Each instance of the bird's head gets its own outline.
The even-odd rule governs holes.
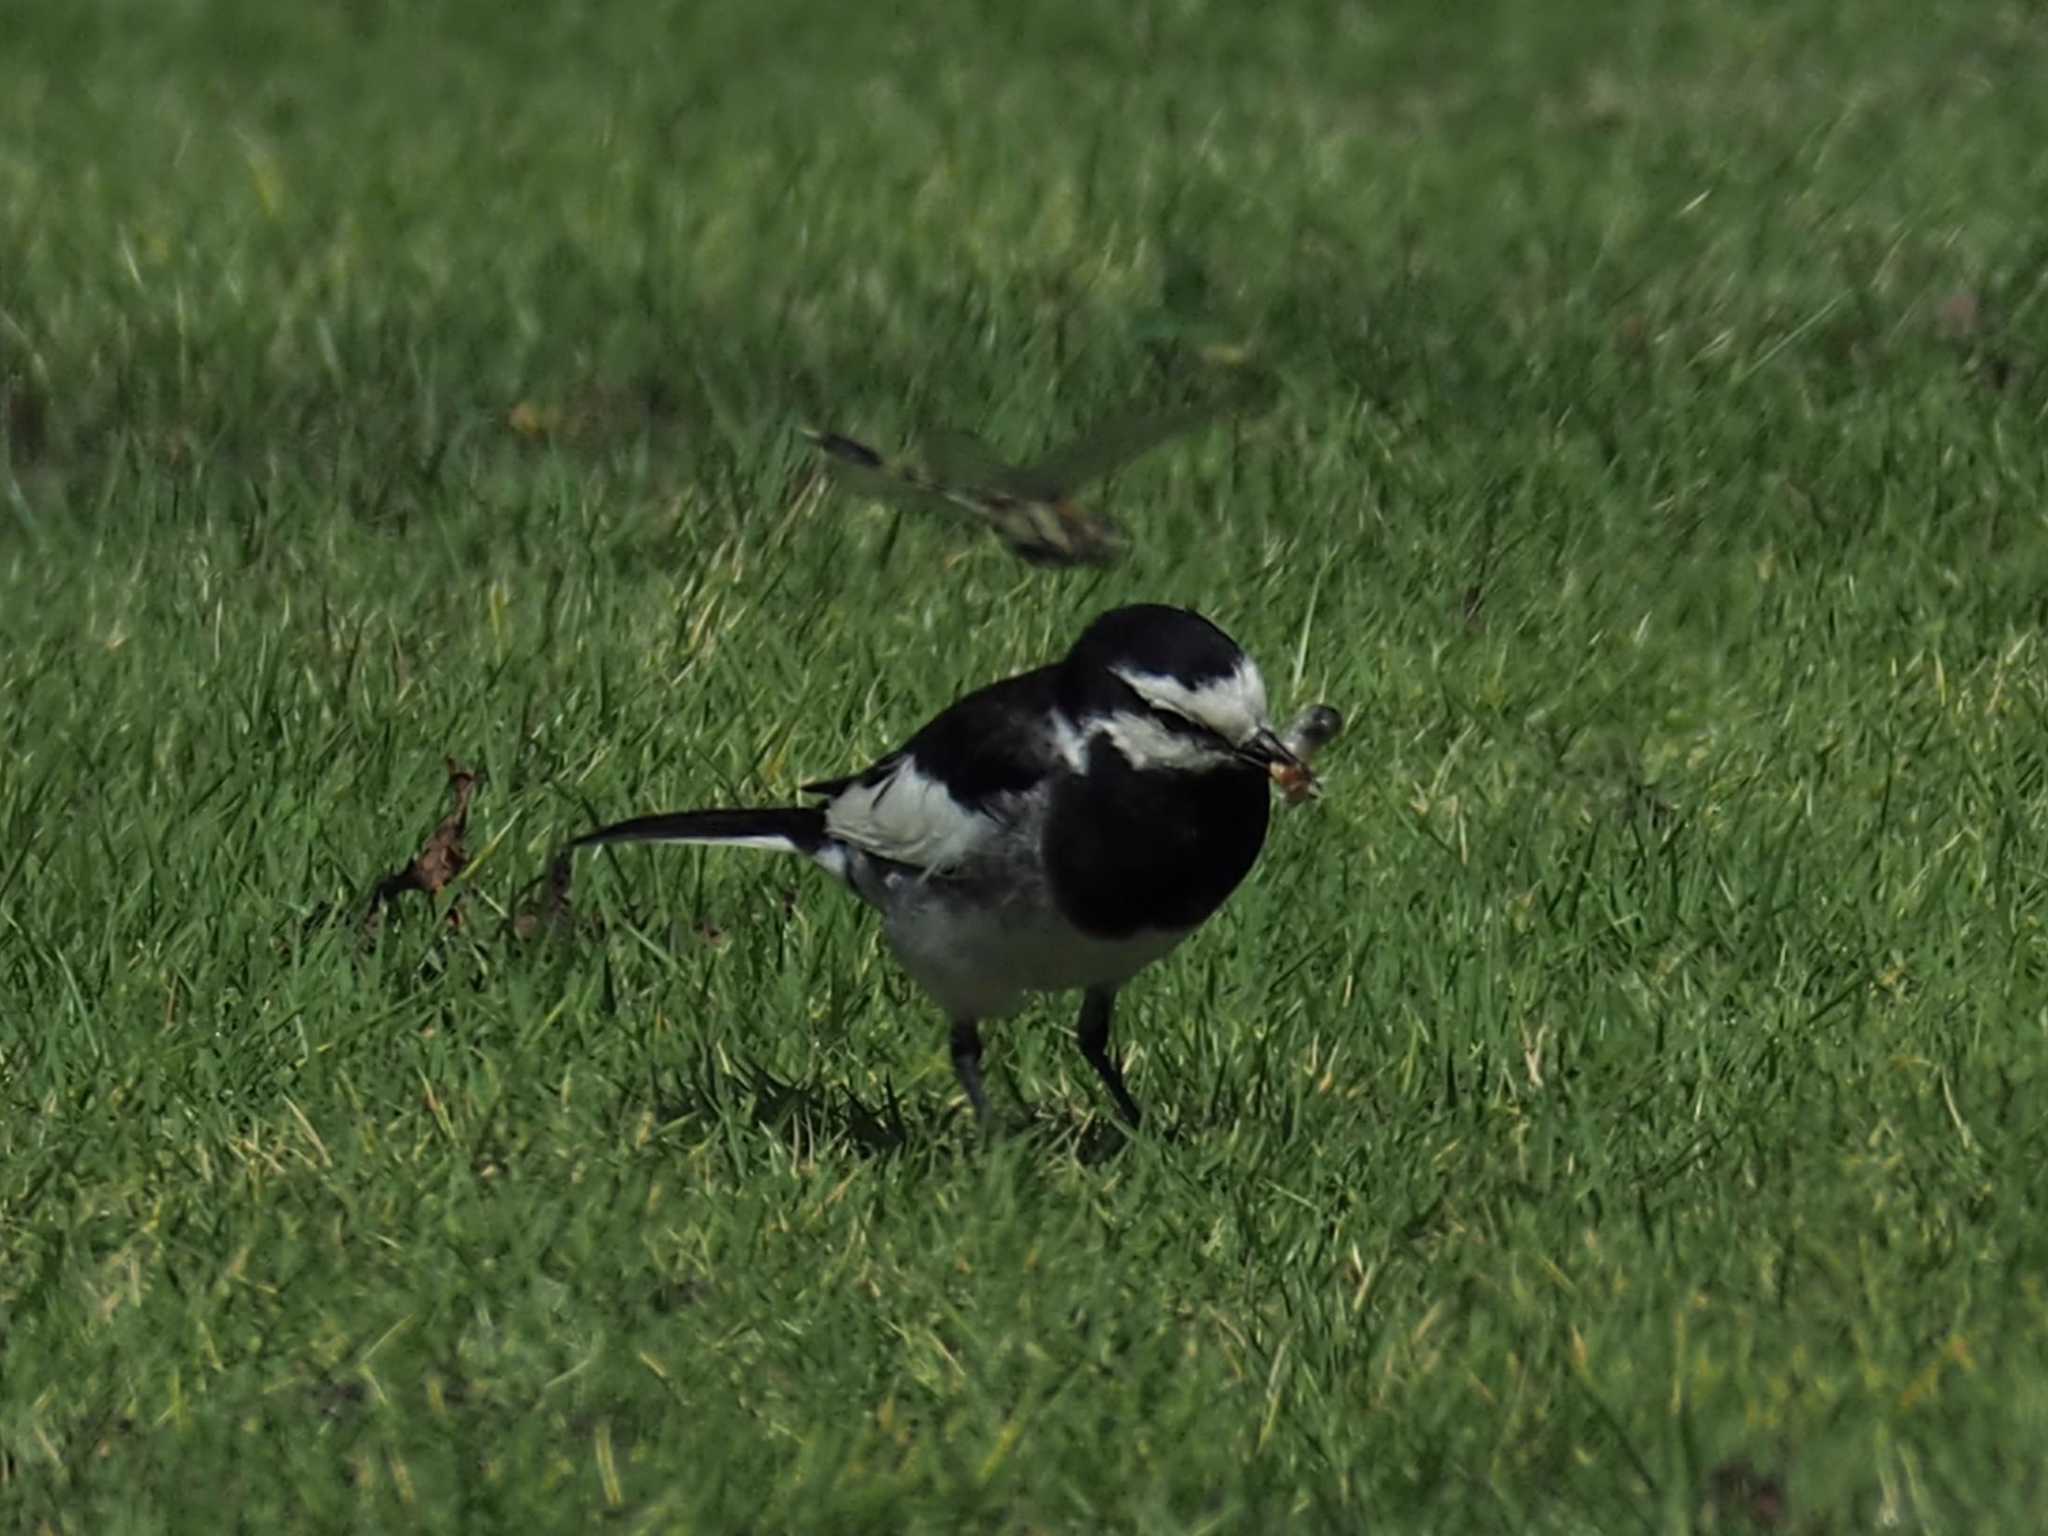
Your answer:
[[[1104,613],[1078,640],[1063,665],[1069,712],[1086,733],[1103,735],[1134,768],[1189,772],[1255,772],[1288,782],[1314,781],[1305,763],[1271,726],[1265,682],[1256,664],[1227,634],[1208,620],[1186,610],[1160,605],[1135,605]]]

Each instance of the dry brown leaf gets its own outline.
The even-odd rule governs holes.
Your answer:
[[[431,897],[446,889],[469,863],[464,841],[468,811],[481,775],[450,758],[446,760],[449,789],[455,803],[410,863],[382,878],[374,889],[361,923],[365,944],[374,942],[382,922],[383,909],[410,890]],[[462,926],[460,905],[451,905],[446,916],[451,929]]]

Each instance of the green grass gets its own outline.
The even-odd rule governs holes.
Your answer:
[[[0,1525],[18,1529],[838,1530],[2016,1531],[2048,1509],[2048,528],[2047,26],[2024,4],[1474,5],[795,5],[11,4],[0,75]],[[1209,611],[1264,660],[1280,709],[1327,697],[1350,715],[1320,805],[1280,816],[1258,874],[1198,939],[1127,992],[1118,1032],[1156,1125],[1119,1150],[1061,1000],[991,1033],[997,1105],[1032,1132],[976,1144],[933,1016],[848,898],[793,861],[670,850],[586,860],[577,941],[519,945],[498,922],[564,834],[636,810],[762,798],[880,753],[965,687],[1055,654],[1092,612],[1138,596]],[[805,489],[807,420],[897,445],[935,422],[977,429],[1019,456],[1118,406],[1172,395],[1195,342],[1251,340],[1282,382],[1273,412],[1152,455],[1105,493],[1138,544],[1109,574],[1040,574],[953,530]],[[358,904],[443,813],[443,755],[486,767],[453,937],[420,901],[364,954]],[[1741,1465],[1783,1491],[1783,1514],[1727,1492]]]

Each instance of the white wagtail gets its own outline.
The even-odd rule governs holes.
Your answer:
[[[720,844],[798,852],[832,873],[881,914],[890,949],[950,1018],[952,1062],[979,1119],[987,1121],[978,1021],[1014,1014],[1030,993],[1082,989],[1078,1044],[1130,1123],[1141,1118],[1108,1045],[1115,997],[1122,984],[1185,940],[1232,892],[1253,866],[1268,829],[1270,779],[1296,797],[1315,783],[1303,755],[1335,731],[1308,728],[1293,748],[1271,727],[1264,681],[1255,663],[1217,626],[1192,612],[1156,604],[1110,610],[1090,625],[1062,660],[970,692],[866,772],[804,786],[824,803],[813,808],[716,809],[646,815],[589,832],[570,846],[629,841]]]

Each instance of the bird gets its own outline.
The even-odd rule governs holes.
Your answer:
[[[798,430],[818,451],[829,476],[847,489],[896,506],[936,513],[986,528],[1023,562],[1038,567],[1106,566],[1117,562],[1130,546],[1130,539],[1113,519],[1074,500],[1073,492],[1169,441],[1234,412],[1252,414],[1267,408],[1278,387],[1271,376],[1238,358],[1227,388],[1210,387],[1206,397],[1173,407],[1122,410],[1097,421],[1092,428],[1025,464],[1012,464],[976,435],[951,428],[926,431],[920,444],[921,465],[883,452],[841,432],[805,426]]]
[[[1080,506],[1068,493],[1069,476],[1005,464],[978,439],[962,431],[928,433],[923,446],[924,466],[888,457],[866,443],[840,433],[807,427],[800,430],[821,454],[829,477],[849,489],[893,505],[967,519],[988,529],[1025,563],[1045,567],[1113,564],[1129,545],[1125,533],[1109,518]]]
[[[952,1066],[979,1124],[989,1125],[980,1025],[1018,1012],[1033,995],[1080,991],[1077,1045],[1132,1128],[1143,1120],[1110,1043],[1117,994],[1139,972],[1176,949],[1219,908],[1252,869],[1267,836],[1272,782],[1294,799],[1317,783],[1303,756],[1335,732],[1297,734],[1294,747],[1271,724],[1264,678],[1252,658],[1212,621],[1182,607],[1141,603],[1102,612],[1058,660],[970,691],[866,770],[801,786],[814,805],[655,812],[604,826],[573,839],[569,850],[616,842],[718,845],[798,853],[824,869],[879,913],[887,947],[948,1018]]]

